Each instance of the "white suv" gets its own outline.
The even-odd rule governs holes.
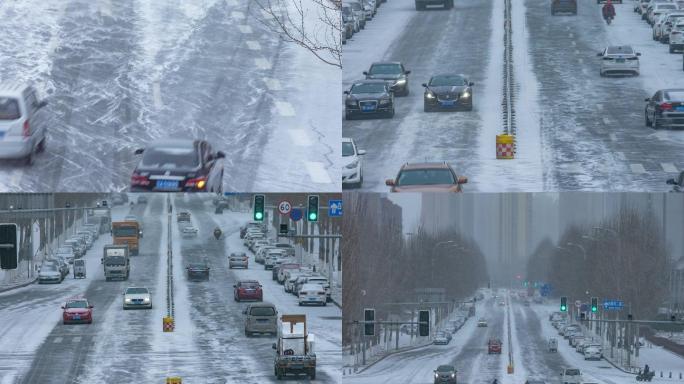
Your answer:
[[[344,168],[342,174],[342,182],[343,186],[350,186],[361,187],[363,182],[362,158],[360,156],[365,155],[366,151],[358,149],[353,139],[349,138],[342,138],[342,152]]]
[[[45,151],[47,128],[49,124],[49,115],[45,108],[47,102],[38,98],[36,90],[32,86],[23,84],[15,84],[11,85],[0,85],[0,159],[23,159],[27,165],[33,164],[35,153]]]
[[[565,368],[561,373],[561,380],[562,384],[579,384],[583,383],[580,369],[576,368]]]
[[[674,53],[680,50],[684,50],[684,20],[679,20],[672,28],[669,34],[669,52]]]

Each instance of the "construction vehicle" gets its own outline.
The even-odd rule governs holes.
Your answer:
[[[306,315],[302,314],[292,314],[290,315],[282,315],[279,322],[278,337],[277,343],[274,343],[272,347],[276,352],[274,363],[274,373],[278,380],[282,380],[287,374],[305,374],[309,376],[311,380],[314,380],[316,375],[316,356],[314,352],[314,335],[308,334],[306,324]]]
[[[117,222],[112,222],[112,230],[113,244],[116,245],[124,244],[128,245],[128,248],[131,255],[138,255],[139,251],[140,227],[139,223],[136,221],[121,221]]]
[[[130,270],[129,247],[125,244],[121,244],[117,245],[104,245],[103,258],[101,259],[104,269],[104,273],[106,281],[113,279],[117,279],[128,280]]]

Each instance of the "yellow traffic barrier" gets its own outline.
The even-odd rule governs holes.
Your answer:
[[[163,320],[163,331],[166,332],[173,332],[175,327],[173,317],[164,317]]]
[[[509,364],[507,367],[507,373],[509,374],[513,374],[514,372],[514,368],[512,364]]]
[[[506,134],[496,135],[496,159],[514,159],[514,136]]]
[[[168,377],[166,380],[166,384],[182,384],[182,380],[181,377]]]

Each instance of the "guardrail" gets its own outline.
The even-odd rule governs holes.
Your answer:
[[[166,294],[167,308],[167,318],[171,318],[171,330],[175,329],[175,324],[174,319],[175,315],[174,294],[173,269],[173,257],[172,246],[173,242],[172,231],[172,204],[170,195],[167,195],[167,203],[169,208],[167,211],[167,290]]]
[[[511,10],[512,4],[512,0],[505,0],[504,17],[504,51],[503,74],[502,104],[503,110],[503,133],[509,135],[513,136],[513,151],[515,154],[516,148],[515,136],[517,133],[516,125],[515,98],[515,87],[513,61],[512,24]]]

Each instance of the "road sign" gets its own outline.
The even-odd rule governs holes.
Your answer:
[[[278,206],[278,209],[281,214],[285,215],[289,213],[291,213],[290,212],[292,208],[291,203],[288,201],[281,201]]]
[[[540,289],[540,292],[541,296],[545,297],[550,295],[552,289],[550,285],[548,284],[543,284]]]
[[[580,311],[583,312],[587,312],[589,308],[587,304],[586,303],[582,303],[580,307]]]
[[[581,300],[576,300],[575,302],[575,306],[578,308],[580,308],[582,304]]]
[[[292,208],[290,212],[290,217],[293,221],[297,221],[301,220],[303,216],[303,212],[302,209],[298,208]]]
[[[623,309],[624,305],[623,301],[617,300],[604,300],[603,305],[604,309],[607,310],[618,310]]]
[[[328,216],[331,217],[341,217],[343,213],[342,200],[329,200],[329,212]]]

